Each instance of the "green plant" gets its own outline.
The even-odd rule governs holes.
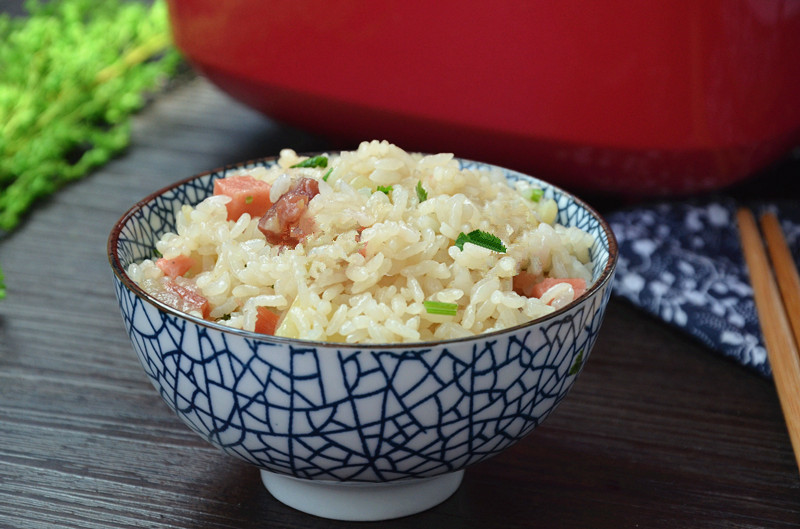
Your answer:
[[[16,18],[0,13],[0,173],[0,234],[13,231],[36,201],[53,193],[68,183],[81,178],[127,147],[130,141],[130,116],[144,105],[147,93],[157,89],[176,72],[181,59],[170,38],[166,6],[163,0],[156,0],[151,4],[113,0],[54,0],[47,2],[29,0],[26,4],[28,16]],[[0,299],[5,294],[0,270]]]

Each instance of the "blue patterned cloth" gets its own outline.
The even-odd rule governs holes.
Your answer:
[[[762,337],[746,267],[742,254],[735,213],[741,204],[730,198],[690,202],[665,202],[613,212],[606,216],[619,241],[620,253],[614,293],[662,320],[681,329],[716,351],[767,377],[772,375]],[[768,208],[777,214],[796,262],[800,264],[800,202],[761,204],[748,204],[757,216]]]

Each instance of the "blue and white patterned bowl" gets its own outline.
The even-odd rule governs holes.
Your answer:
[[[140,201],[116,223],[108,240],[108,254],[124,323],[145,373],[170,408],[195,432],[225,452],[261,468],[263,483],[277,499],[300,510],[330,518],[357,520],[378,520],[411,514],[440,503],[458,488],[465,468],[494,456],[532,432],[565,397],[584,366],[597,337],[611,290],[618,249],[610,227],[593,209],[571,195],[547,183],[513,171],[502,169],[510,180],[529,179],[542,186],[559,205],[558,223],[583,228],[595,237],[592,255],[594,282],[582,297],[545,318],[498,332],[450,341],[383,345],[345,345],[289,339],[236,330],[181,313],[148,296],[124,272],[130,264],[154,255],[155,243],[164,232],[175,230],[175,211],[182,203],[196,204],[212,193],[214,180],[237,168],[275,164],[273,157],[219,169],[178,182]],[[492,168],[485,164],[461,160],[462,166]]]

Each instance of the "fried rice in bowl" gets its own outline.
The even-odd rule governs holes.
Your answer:
[[[185,179],[141,200],[120,219],[109,236],[108,252],[123,321],[146,374],[165,402],[190,428],[224,452],[259,467],[265,487],[280,501],[306,512],[335,519],[378,520],[413,514],[442,502],[458,488],[466,467],[494,456],[532,432],[563,399],[584,367],[601,326],[616,264],[617,244],[606,222],[589,206],[561,189],[521,173],[444,154],[411,154],[387,142],[371,141],[352,151],[300,155],[286,148],[280,156],[237,164]]]

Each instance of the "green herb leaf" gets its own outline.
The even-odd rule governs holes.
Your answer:
[[[388,186],[377,186],[377,191],[385,193],[387,195],[389,195],[390,194],[392,190],[392,186],[390,185]]]
[[[427,191],[423,188],[421,180],[417,182],[416,191],[416,192],[418,199],[420,203],[426,201],[428,196]]]
[[[454,243],[462,252],[464,243],[471,243],[488,249],[497,252],[502,253],[506,252],[506,247],[499,238],[492,234],[479,230],[475,230],[467,234],[461,232]]]
[[[538,203],[544,195],[544,191],[539,188],[535,188],[531,190],[530,200]]]
[[[323,168],[327,167],[328,163],[328,158],[325,156],[315,156],[293,165],[292,164],[291,168],[317,168],[315,167]]]
[[[573,375],[577,374],[580,370],[583,364],[584,360],[583,356],[585,350],[581,349],[569,370],[568,374]]]
[[[333,170],[333,169],[331,166],[322,178],[323,181],[327,182],[327,181]]]
[[[450,303],[434,301],[422,301],[427,313],[431,314],[453,316],[457,315],[458,305],[455,303]]]
[[[247,196],[245,199],[246,204],[251,204],[253,202],[254,198],[253,196]]]

